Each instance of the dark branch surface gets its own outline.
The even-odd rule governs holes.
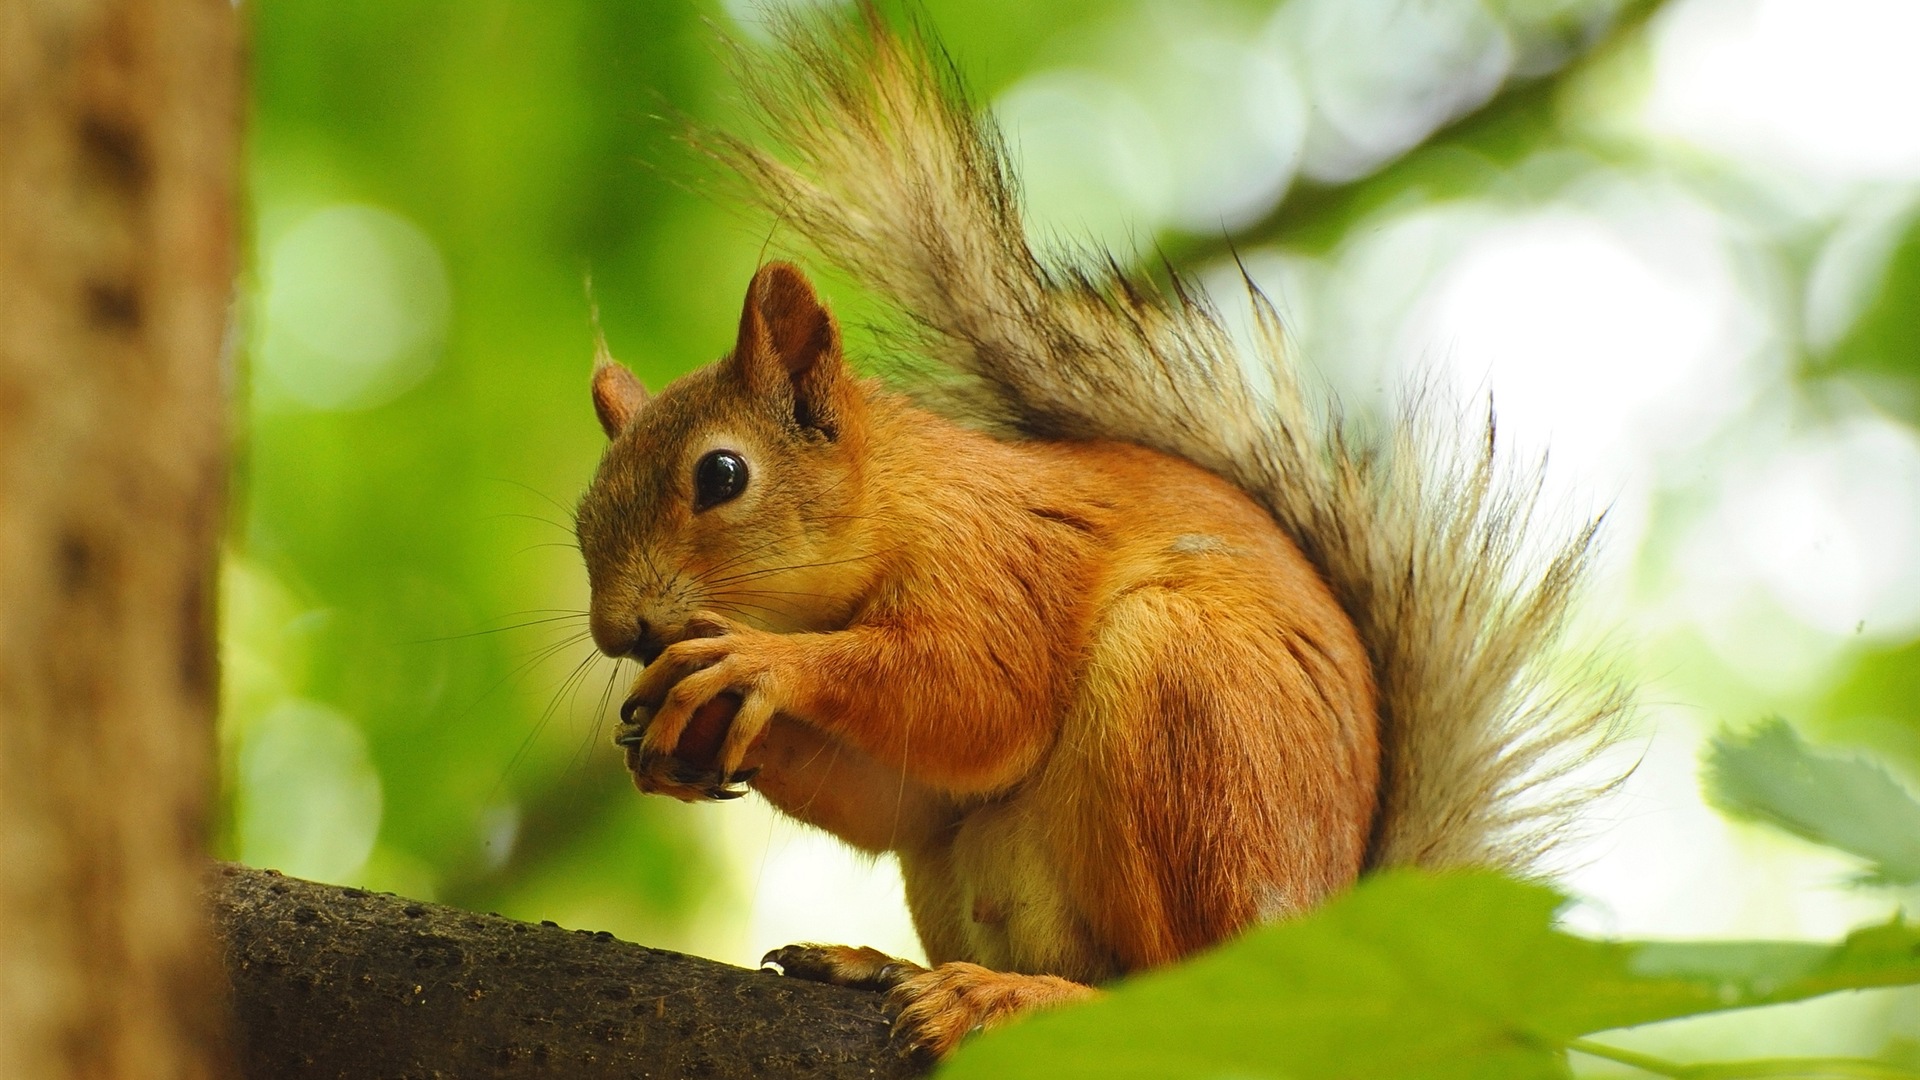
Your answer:
[[[888,1041],[889,1027],[879,994],[794,980],[618,941],[609,934],[531,924],[223,864],[213,876],[212,909],[224,947],[244,1076],[252,1080],[363,1078],[565,1077],[570,1078],[907,1077],[916,1071]]]

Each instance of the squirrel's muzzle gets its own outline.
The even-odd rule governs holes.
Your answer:
[[[589,628],[596,645],[608,656],[637,658],[644,664],[651,664],[670,643],[658,624],[637,615],[622,616],[595,609],[590,615]]]

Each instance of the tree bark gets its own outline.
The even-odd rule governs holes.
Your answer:
[[[0,1077],[22,1080],[62,1077],[194,1078],[224,1074],[218,974],[200,900],[217,684],[213,603],[224,480],[221,344],[231,296],[239,98],[236,18],[229,0],[30,0],[0,4]]]
[[[250,1080],[357,1080],[361,1078],[597,1078],[906,1077],[916,1071],[889,1041],[889,1025],[880,994],[800,981],[624,943],[607,934],[536,925],[225,864],[212,878],[212,900],[232,988],[243,1075]]]

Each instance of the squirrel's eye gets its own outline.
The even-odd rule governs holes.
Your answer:
[[[727,450],[715,450],[704,455],[697,464],[694,471],[695,491],[695,510],[703,510],[732,499],[740,494],[746,486],[748,478],[747,464],[738,454]]]

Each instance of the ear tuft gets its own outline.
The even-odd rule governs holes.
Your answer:
[[[786,262],[773,262],[759,269],[748,287],[733,361],[755,393],[791,395],[795,421],[802,427],[835,437],[838,420],[837,400],[846,390],[839,334],[835,321],[801,270]]]
[[[613,360],[607,350],[603,339],[596,339],[596,360],[591,382],[593,404],[599,423],[609,439],[616,437],[646,403],[648,394],[640,380],[622,365]]]

